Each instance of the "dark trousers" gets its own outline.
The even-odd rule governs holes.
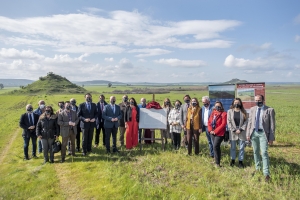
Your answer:
[[[32,156],[36,156],[37,140],[37,136],[35,134],[31,134],[29,137],[23,136],[24,142],[24,157],[28,158],[29,157],[28,154],[29,145],[30,139],[31,137],[32,145]]]
[[[41,153],[42,153],[43,148],[41,139],[38,139],[38,152]]]
[[[188,150],[188,154],[191,154],[192,150],[192,140],[193,142],[192,138],[194,137],[194,142],[195,154],[198,155],[199,153],[199,137],[200,135],[199,130],[194,130],[192,125],[189,127],[192,129],[187,129],[187,134]]]
[[[187,131],[185,129],[184,134],[183,142],[186,147],[188,145],[187,136]]]
[[[209,127],[205,126],[205,130],[201,130],[206,132],[206,135],[209,147],[210,155],[212,157],[214,157],[213,140],[212,142],[211,134],[208,132],[208,128]]]
[[[77,127],[76,141],[76,149],[79,150],[80,148],[80,137],[81,139],[80,135],[81,129],[80,127]]]
[[[101,130],[102,130],[103,138],[103,144],[104,146],[106,142],[105,139],[105,135],[106,137],[105,132],[104,123],[102,123],[104,122],[100,123],[98,129],[96,127],[95,141],[95,145],[99,145],[99,141],[100,135]]]
[[[181,133],[172,132],[174,133],[172,133],[173,135],[174,147],[175,149],[179,149],[181,141]]]
[[[141,143],[141,138],[143,129],[139,129],[138,138],[139,143]]]
[[[213,144],[214,153],[215,163],[219,165],[220,165],[221,155],[221,147],[220,147],[222,140],[223,142],[224,136],[216,136],[211,134],[211,136]]]
[[[116,137],[118,129],[119,128],[105,128],[106,140],[106,150],[109,151],[110,151],[110,138],[112,134],[113,142],[113,149],[114,149],[118,148],[116,146]]]
[[[93,137],[94,127],[89,127],[91,128],[82,129],[82,152],[84,153],[91,152],[92,147],[92,143]]]

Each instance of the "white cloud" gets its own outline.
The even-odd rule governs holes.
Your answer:
[[[223,39],[222,33],[233,29],[242,23],[235,20],[192,20],[172,22],[155,20],[136,11],[132,12],[122,11],[119,10],[106,13],[102,12],[96,15],[86,13],[66,14],[25,18],[11,18],[0,16],[0,29],[10,33],[6,36],[4,35],[0,38],[5,44],[16,45],[45,46],[50,46],[60,52],[73,53],[119,53],[124,51],[124,47],[128,48],[131,44],[134,48],[147,47],[155,47],[159,46],[189,49],[214,48],[227,48],[231,46],[233,42],[227,39]],[[155,48],[156,50],[149,52],[141,52],[140,57],[156,55],[159,48]],[[92,12],[98,12],[102,10],[92,8],[86,8]],[[169,53],[168,50],[160,50],[162,54]]]
[[[300,13],[299,15],[295,17],[294,21],[296,24],[300,24]]]
[[[200,60],[187,60],[171,59],[161,59],[153,61],[160,64],[170,65],[168,66],[177,67],[189,67],[187,68],[196,67],[201,67],[206,65],[206,63],[204,61]]]
[[[261,45],[260,48],[261,49],[265,50],[263,49],[269,49],[271,47],[272,43],[265,43]]]
[[[226,67],[230,67],[247,68],[254,68],[261,67],[265,65],[266,65],[266,61],[261,59],[262,58],[258,58],[255,60],[246,59],[242,58],[236,58],[232,55],[228,55],[230,56],[227,56],[224,62],[224,64]]]
[[[10,49],[2,48],[1,47],[0,54],[0,60],[1,58],[4,59],[41,59],[45,57],[41,55],[36,52],[35,52],[31,50],[24,50],[20,51],[14,48],[8,48]]]
[[[104,60],[108,62],[113,62],[114,60],[114,58],[110,57],[112,58],[105,58]]]
[[[295,38],[295,42],[299,42],[300,40],[300,35],[296,35]]]
[[[144,59],[139,59],[138,62],[146,62],[146,60]]]
[[[130,50],[127,52],[132,53],[141,53],[139,54],[138,54],[134,57],[146,57],[159,55],[168,54],[172,52],[167,50],[157,48],[153,49],[145,48],[147,49],[136,49]]]
[[[290,77],[294,74],[292,72],[288,72],[286,75],[286,77]]]
[[[296,65],[295,66],[296,69],[300,69],[300,64]]]

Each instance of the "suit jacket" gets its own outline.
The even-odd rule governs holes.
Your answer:
[[[204,106],[202,106],[202,131],[205,131],[204,119],[204,115],[206,107]],[[208,117],[207,121],[208,121],[212,112],[213,108],[212,104],[211,106],[210,104],[208,113]]]
[[[23,129],[22,136],[28,137],[31,136],[36,135],[36,128],[31,130],[28,129],[28,128],[33,125],[31,125],[28,117],[28,113],[25,113],[21,115],[19,123],[19,126]],[[34,113],[33,112],[34,124],[35,128],[37,124],[37,123],[39,119],[39,115],[38,115]]]
[[[119,121],[119,126],[121,127],[125,127],[125,119],[124,118],[126,107],[129,106],[129,102],[125,103],[126,102],[123,102],[119,104],[122,114],[122,116],[120,120]]]
[[[83,129],[91,128],[95,128],[96,126],[96,121],[95,122],[85,122],[84,120],[87,118],[94,119],[96,120],[98,112],[97,111],[97,107],[95,103],[90,103],[91,105],[91,110],[89,111],[86,105],[86,102],[85,102],[81,104],[80,104],[78,108],[77,114],[80,121],[80,127]]]
[[[187,103],[183,103],[185,104],[181,105],[180,114],[181,112],[181,119],[180,124],[184,125],[186,120],[187,111],[188,107],[187,109]]]
[[[104,121],[102,117],[102,112],[104,111],[101,110],[101,106],[99,101],[97,104],[97,113],[98,111],[97,118],[97,127],[100,123],[104,123]],[[104,103],[103,110],[106,104],[107,106],[107,102],[104,101],[103,105]]]
[[[67,137],[69,135],[69,131],[71,127],[69,124],[69,117],[67,111],[64,110],[58,114],[58,122],[57,122],[60,127],[60,133],[62,137]],[[77,125],[79,121],[79,119],[76,112],[72,110],[70,110],[72,122],[75,122],[76,126],[73,127],[74,134],[76,135],[77,133]]]
[[[80,122],[78,122],[77,125],[77,130],[80,130]],[[78,106],[75,105],[75,111],[77,114],[78,110]],[[79,119],[79,118],[78,117],[78,119]]]
[[[229,109],[227,113],[227,124],[229,132],[229,140],[236,140],[241,139],[239,140],[245,141],[246,139],[246,133],[247,129],[248,119],[245,119],[243,114],[244,113],[240,112],[240,124],[239,129],[242,130],[240,134],[236,134],[234,131],[238,130],[235,123],[234,118],[234,109]]]
[[[275,113],[274,109],[265,105],[264,104],[263,109],[262,123],[264,131],[269,142],[270,141],[275,141]],[[255,127],[256,114],[257,106],[255,106],[250,109],[249,118],[248,122],[247,133],[246,132],[247,137],[251,138],[251,136]]]
[[[118,118],[120,120],[122,117],[122,113],[120,107],[121,106],[115,105],[115,114],[112,109],[111,104],[107,104],[104,108],[103,112],[102,113],[102,117],[104,120],[104,128],[118,128],[119,126],[119,122],[117,121],[112,122],[111,119],[114,118]]]

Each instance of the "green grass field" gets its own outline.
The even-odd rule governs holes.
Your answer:
[[[59,163],[61,153],[55,154],[55,164],[43,164],[43,156],[39,154],[37,159],[32,159],[28,161],[23,161],[23,140],[21,136],[22,131],[18,126],[20,115],[25,112],[26,104],[31,103],[36,109],[38,100],[44,99],[48,105],[53,105],[57,109],[57,102],[76,98],[78,103],[85,101],[83,95],[54,95],[18,96],[0,95],[0,181],[0,199],[271,199],[300,199],[300,128],[299,124],[300,118],[300,107],[299,103],[300,95],[300,86],[286,86],[278,87],[268,86],[266,91],[267,105],[274,107],[276,114],[276,141],[273,146],[269,148],[269,152],[271,167],[271,183],[265,183],[262,173],[253,175],[254,165],[252,149],[246,148],[245,162],[246,168],[242,169],[229,167],[230,160],[229,153],[229,146],[222,146],[222,158],[221,162],[222,168],[216,169],[211,163],[211,159],[208,154],[208,147],[205,134],[200,135],[200,155],[186,156],[187,150],[183,147],[177,152],[173,151],[171,146],[167,146],[166,150],[162,152],[160,143],[150,146],[144,145],[141,153],[138,148],[132,151],[127,151],[122,147],[119,154],[106,155],[104,147],[93,148],[93,153],[85,157],[78,153],[76,158],[67,157],[64,164]],[[181,98],[186,94],[200,99],[203,95],[208,95],[207,91],[186,91],[155,95],[156,101],[161,102],[167,97],[174,101]],[[127,86],[116,86],[116,88],[109,88],[105,86],[86,86],[87,91],[93,91],[93,102],[97,101],[99,94],[104,93],[108,101],[111,92],[116,89],[123,90],[132,88]],[[148,100],[152,99],[152,95],[140,95],[128,95],[135,97],[138,102],[142,96]],[[116,95],[117,103],[121,101],[121,95]],[[31,146],[28,151],[30,156]]]

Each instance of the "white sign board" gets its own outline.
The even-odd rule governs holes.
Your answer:
[[[150,108],[152,109],[141,108],[140,111],[139,128],[142,129],[166,129],[167,127],[167,113],[165,109],[156,109]]]

